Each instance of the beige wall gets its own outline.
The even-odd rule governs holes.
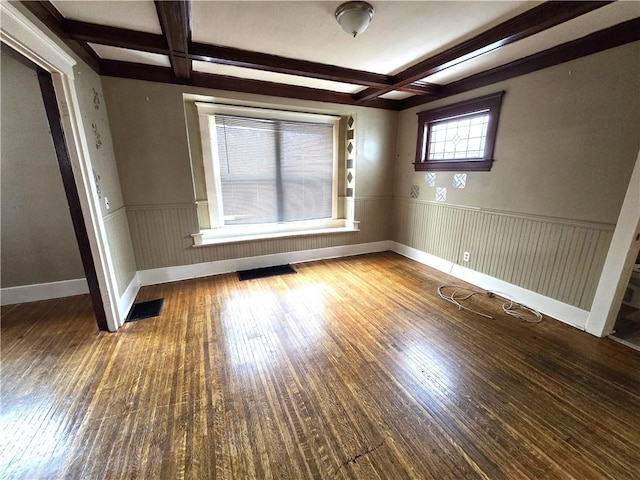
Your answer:
[[[2,51],[1,58],[1,187],[1,284],[3,288],[83,278],[84,274],[55,152],[35,70],[28,67]]]
[[[227,102],[240,101],[251,101],[278,106],[288,106],[304,110],[342,115],[353,114],[357,119],[357,195],[361,197],[388,196],[392,194],[393,158],[395,154],[396,124],[397,113],[383,110],[219,91],[182,86],[110,77],[103,77],[105,96],[110,113],[111,131],[113,135],[118,168],[121,173],[121,184],[126,205],[153,205],[191,203],[195,200],[186,127],[183,94],[201,95],[218,98]]]
[[[370,242],[389,239],[393,168],[397,127],[397,112],[227,92],[134,80],[105,77],[103,83],[124,199],[127,208],[138,269],[145,269],[212,261],[224,259]],[[284,241],[250,242],[242,244],[193,248],[190,235],[198,231],[194,185],[185,116],[184,94],[214,97],[228,102],[247,101],[338,115],[354,115],[356,119],[356,197],[355,202],[356,219],[362,220],[362,232],[353,234],[329,235],[322,238],[296,238]],[[199,140],[191,137],[192,148],[200,149]]]
[[[395,174],[394,237],[396,241],[586,310],[590,309],[595,290],[640,144],[640,43],[637,42],[461,95],[402,112],[399,121],[398,157]],[[413,172],[417,133],[416,112],[501,90],[506,90],[498,128],[494,164],[491,172],[468,173],[466,189],[452,189],[453,172],[437,172],[436,187],[447,187],[447,203],[435,202],[435,188],[427,185],[424,172]],[[419,199],[409,198],[412,184],[420,187]],[[462,261],[465,250],[472,254],[469,262]]]
[[[494,164],[491,172],[468,173],[466,189],[451,189],[452,173],[437,173],[437,186],[448,187],[447,203],[513,212],[612,224],[616,221],[640,144],[640,61],[640,43],[636,42],[470,92],[401,112],[399,122],[398,161],[396,165],[395,196],[408,198],[412,184],[420,185],[420,200],[435,201],[435,188],[426,186],[424,173],[414,172],[417,131],[416,112],[503,90],[505,94],[498,128]]]

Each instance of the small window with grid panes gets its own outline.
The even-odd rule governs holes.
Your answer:
[[[493,156],[499,113],[504,91],[494,94],[418,113],[418,140],[415,171],[490,171],[494,160]]]

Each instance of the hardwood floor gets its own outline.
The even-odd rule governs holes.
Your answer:
[[[461,310],[437,297],[436,289],[448,277],[391,252],[297,265],[298,274],[241,282],[232,274],[142,288],[137,301],[165,298],[161,316],[126,324],[117,334],[97,332],[88,296],[2,308],[2,409],[0,417],[0,474],[1,478],[144,479],[302,479],[307,478],[454,479],[473,478],[496,479],[637,479],[640,471],[640,352],[594,337],[546,317],[542,323],[528,323],[503,314],[500,299],[474,296],[472,306],[495,317],[491,320]]]

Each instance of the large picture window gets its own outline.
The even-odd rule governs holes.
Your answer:
[[[418,113],[418,140],[415,171],[488,171],[492,168],[494,146],[501,103],[504,92],[494,94],[440,108]]]
[[[310,230],[338,225],[337,202],[337,141],[339,118],[334,116],[197,102],[201,131],[209,213],[211,229],[219,231],[216,235],[268,234],[285,231]]]

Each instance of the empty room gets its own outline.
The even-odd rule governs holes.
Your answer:
[[[640,459],[640,2],[548,1],[0,1],[1,174],[0,179],[0,478],[15,479],[462,479],[638,479]]]

